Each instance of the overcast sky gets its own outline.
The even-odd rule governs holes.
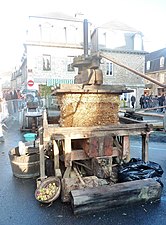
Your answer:
[[[3,71],[13,70],[16,66],[20,65],[21,57],[23,53],[23,46],[25,35],[27,20],[29,15],[35,15],[36,13],[61,12],[74,16],[75,13],[83,13],[85,18],[92,22],[97,26],[115,19],[118,20],[143,32],[144,36],[144,45],[146,51],[154,51],[166,47],[166,31],[165,27],[166,15],[166,0],[104,0],[100,1],[86,0],[44,0],[6,0],[1,3],[0,12],[0,27],[1,31],[0,40],[0,72]]]

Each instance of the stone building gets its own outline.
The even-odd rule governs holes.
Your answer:
[[[22,60],[22,64],[19,70],[13,73],[11,81],[13,88],[22,88],[20,89],[28,88],[39,89],[39,85],[42,84],[52,86],[58,85],[62,83],[74,83],[74,77],[77,73],[77,69],[72,67],[73,58],[78,55],[83,54],[83,24],[82,20],[60,13],[51,13],[49,14],[40,15],[34,16],[30,16],[26,36],[26,42],[24,43],[25,51]]]
[[[44,84],[50,86],[54,86],[63,83],[74,83],[74,78],[78,73],[77,68],[72,67],[73,58],[76,56],[83,55],[84,51],[84,39],[83,20],[60,13],[52,13],[43,15],[30,16],[27,31],[27,38],[25,44],[25,51],[22,60],[22,64],[19,70],[13,74],[12,79],[13,84],[18,88],[29,88],[38,89],[40,84]],[[120,62],[140,72],[144,72],[145,51],[143,49],[143,36],[141,32],[122,23],[116,21],[112,21],[94,29],[93,25],[88,22],[88,54],[100,51],[108,54]],[[120,67],[103,58],[100,66],[103,71],[104,79],[104,84],[125,84],[127,88],[132,89],[137,99],[137,103],[136,107],[139,107],[138,100],[144,91],[144,84],[143,79],[127,70]],[[121,98],[126,98],[126,104],[130,107],[130,101],[131,93],[126,94]]]
[[[145,57],[146,53],[143,48],[143,34],[139,31],[124,24],[120,22],[114,21],[105,24],[95,29],[92,35],[92,46],[91,53],[100,52],[105,53],[113,58],[117,61],[125,65],[142,73],[144,73],[144,69]],[[136,100],[136,107],[140,107],[139,104],[139,100],[144,91],[145,86],[144,81],[141,77],[103,58],[101,61],[101,68],[103,72],[104,76],[104,84],[112,84],[123,85],[125,84],[128,89],[132,89],[134,93],[126,93],[121,97],[126,99],[126,105],[131,107],[130,97],[135,94]]]

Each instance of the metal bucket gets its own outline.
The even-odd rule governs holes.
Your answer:
[[[28,153],[20,156],[18,147],[14,148],[9,151],[9,155],[11,167],[12,169],[13,175],[19,178],[33,178],[39,176],[40,166],[39,153],[38,155],[37,151],[32,153]]]

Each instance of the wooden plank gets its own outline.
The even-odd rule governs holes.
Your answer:
[[[160,106],[151,108],[147,108],[143,110],[145,111],[149,111],[159,109],[166,108],[166,105],[162,106]]]
[[[162,129],[163,127],[163,122],[162,120],[160,121],[156,119],[157,120],[151,120],[147,121],[149,120],[146,121],[144,118],[144,121],[135,120],[130,118],[124,117],[120,116],[122,117],[119,117],[119,119],[121,123],[130,124],[136,124],[140,123],[139,124],[143,123],[146,124],[144,123],[151,124],[153,127],[153,129],[158,129],[156,128]],[[160,116],[163,118],[164,121],[163,115]],[[150,116],[154,117],[151,115],[153,114],[149,115]],[[147,113],[146,116],[148,116]],[[156,115],[153,116],[156,117]]]
[[[80,182],[78,177],[71,177],[69,178],[63,178],[61,182],[62,186],[61,197],[62,202],[70,202],[71,200],[71,193],[70,195],[71,190],[79,189],[83,189],[86,187]],[[99,181],[97,177],[93,176],[87,176],[89,177],[84,177],[82,178],[87,188],[88,187],[93,188],[93,187],[97,187],[99,185]]]
[[[43,131],[47,134],[47,136],[54,138],[56,140],[64,139],[64,137],[70,137],[74,139],[88,138],[93,137],[98,137],[110,135],[115,136],[135,135],[141,134],[141,133],[151,129],[152,131],[152,127],[151,125],[140,123],[142,124],[123,124],[111,126],[104,126],[84,127],[65,127],[49,126],[48,124],[48,128]]]
[[[79,90],[84,88],[86,90],[104,90],[102,89],[109,90],[121,90],[126,89],[126,86],[124,85],[108,85],[104,84],[100,85],[89,85],[83,84],[85,85],[81,84],[61,84],[60,87],[61,88],[56,91],[59,92],[62,90],[65,91],[66,89],[75,90]]]
[[[147,117],[145,116],[150,116],[158,118],[163,118],[163,115],[155,113],[155,112],[148,113],[146,112],[147,113],[143,112],[135,112],[135,114],[144,116]]]
[[[85,93],[83,94],[90,93],[105,93],[110,94],[114,93],[117,94],[121,94],[125,92],[131,92],[131,90],[127,90],[125,86],[123,85],[95,85],[77,84],[67,84],[66,86],[64,85],[62,86],[61,84],[61,88],[56,90],[54,93],[57,95],[59,94],[66,93]]]
[[[72,150],[71,153],[71,159],[72,161],[77,160],[85,160],[91,158],[88,156],[87,155],[84,150],[80,149],[77,150]],[[113,150],[112,157],[115,157],[120,155],[120,153],[117,147],[113,147]]]
[[[119,120],[121,123],[129,124],[142,123],[143,121],[136,120],[131,118],[123,117],[125,116],[121,116],[120,115]]]
[[[109,185],[104,185],[99,187],[89,188],[85,188],[82,190],[72,190],[71,193],[71,203],[74,214],[78,214],[93,213],[97,211],[103,210],[107,210],[114,207],[121,206],[134,203],[143,202],[154,201],[152,200],[160,199],[162,191],[162,187],[161,186],[158,182],[151,178],[148,178],[148,179],[133,181],[122,183],[118,183],[111,186]]]
[[[72,162],[74,160],[85,160],[90,158],[86,155],[86,154],[84,150],[83,150],[77,149],[79,150],[72,150],[71,154],[71,158]]]
[[[132,129],[130,130],[137,129],[144,129],[148,126],[147,125],[146,123],[141,123],[143,124],[117,124],[105,126],[98,126],[82,127],[57,127],[56,125],[55,129],[56,128],[58,132],[62,130],[65,132],[69,131],[69,130],[73,132],[74,131],[88,131],[86,130],[94,131],[92,130],[98,131],[102,131],[107,130],[111,131],[121,129]],[[49,125],[48,124],[49,128],[54,128],[54,125]]]

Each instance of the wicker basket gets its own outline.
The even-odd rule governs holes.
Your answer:
[[[61,190],[61,182],[59,178],[55,177],[49,177],[47,178],[43,181],[41,183],[38,187],[35,192],[35,196],[36,200],[38,200],[40,202],[45,203],[49,203],[54,201],[59,197]],[[51,184],[55,183],[55,193],[52,197],[45,199],[47,200],[39,199],[39,197],[38,197],[41,192],[42,189],[43,191],[43,189],[48,187],[49,184]]]

